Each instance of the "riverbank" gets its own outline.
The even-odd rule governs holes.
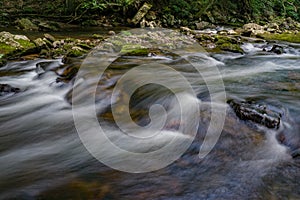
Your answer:
[[[16,34],[18,30],[9,29],[15,34],[6,31],[0,32],[0,65],[4,65],[7,61],[14,60],[25,60],[39,58],[79,57],[85,55],[91,50],[98,45],[105,39],[109,37],[117,34],[123,30],[131,29],[129,27],[115,28],[110,27],[94,29],[86,29],[95,32],[80,32],[76,35],[74,31],[77,27],[66,27],[66,30],[73,30],[64,34],[72,37],[59,35],[59,32],[44,33],[38,32],[32,32],[34,27],[38,27],[28,19],[23,19],[27,22],[26,29],[23,24],[24,31],[18,31],[25,35]],[[237,28],[217,26],[207,22],[197,23],[197,29],[191,29],[187,27],[181,27],[179,31],[193,38],[208,52],[229,52],[243,54],[244,52],[240,45],[246,42],[261,42],[268,41],[276,44],[276,41],[284,41],[300,43],[300,24],[292,20],[288,19],[279,23],[271,23],[263,26],[253,23],[246,24],[242,27]],[[268,51],[272,53],[280,54],[284,52],[283,47],[277,46]],[[54,33],[55,37],[52,34]]]

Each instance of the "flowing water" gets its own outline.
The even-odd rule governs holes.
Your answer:
[[[111,115],[110,104],[127,98],[126,91],[112,95],[112,91],[117,81],[126,71],[138,64],[143,64],[149,61],[164,64],[172,64],[176,70],[181,72],[191,84],[198,98],[185,96],[185,90],[172,74],[157,68],[152,76],[165,77],[164,83],[173,85],[175,92],[181,94],[187,110],[184,114],[185,123],[190,127],[195,118],[199,121],[199,128],[190,135],[197,134],[194,141],[184,154],[175,162],[160,170],[148,173],[134,174],[116,171],[102,164],[88,153],[80,139],[74,124],[71,96],[74,80],[57,79],[64,69],[71,65],[81,65],[76,59],[65,65],[61,60],[40,60],[16,62],[9,63],[0,69],[0,83],[7,84],[21,89],[20,93],[1,95],[0,100],[0,181],[0,199],[180,199],[300,199],[300,161],[291,157],[291,152],[300,147],[300,117],[300,46],[293,44],[285,44],[286,53],[279,55],[262,52],[263,44],[244,44],[246,55],[230,54],[211,54],[195,53],[191,55],[195,62],[207,62],[218,67],[224,81],[227,98],[255,101],[259,104],[264,104],[282,114],[282,124],[279,130],[268,129],[252,123],[239,120],[225,102],[218,102],[219,106],[226,106],[227,112],[223,131],[215,147],[205,158],[199,159],[199,150],[204,138],[211,115],[210,100],[221,95],[221,90],[210,91],[201,77],[194,69],[190,69],[187,63],[173,56],[134,57],[130,56],[118,59],[104,74],[100,81],[95,68],[85,68],[82,84],[82,94],[75,97],[80,105],[76,108],[84,117],[87,107],[85,99],[96,93],[95,102],[99,122],[113,138],[120,133]],[[130,103],[132,119],[141,126],[147,126],[154,116],[158,117],[162,113],[148,112],[152,104],[161,104],[167,113],[165,129],[166,133],[156,140],[135,146],[122,139],[114,141],[121,147],[140,152],[151,151],[151,148],[158,148],[168,142],[170,135],[182,134],[176,130],[180,118],[177,114],[178,103],[170,91],[155,84],[150,84],[136,90]],[[191,102],[199,101],[201,115],[196,117],[190,105]],[[275,137],[279,132],[285,135],[287,145],[281,145]],[[209,74],[208,79],[210,84],[217,83],[217,74]],[[140,79],[151,78],[148,73],[139,72]],[[96,92],[90,89],[94,83],[99,83]],[[109,160],[112,153],[109,149],[105,152]],[[44,69],[39,68],[42,62],[47,63]],[[116,162],[122,160],[122,156],[116,156]],[[193,132],[193,128],[187,128],[186,133]],[[99,145],[105,148],[106,144],[100,141]],[[122,123],[126,125],[127,121],[122,119]],[[92,136],[87,140],[92,143]],[[115,109],[122,110],[122,106]],[[94,129],[89,126],[85,129]]]

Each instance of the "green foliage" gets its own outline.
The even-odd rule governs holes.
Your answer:
[[[133,6],[139,5],[140,1],[138,0],[80,0],[79,11],[84,12],[95,13],[99,14],[100,13],[119,13],[123,15],[123,16],[126,15],[127,11],[135,7]]]
[[[190,17],[192,13],[191,4],[190,5],[187,1],[181,0],[174,0],[170,2],[169,7],[171,11],[171,14],[179,18],[185,19],[183,18],[188,18]]]
[[[101,11],[107,8],[107,2],[104,0],[87,0],[83,2],[81,6],[82,9],[91,10],[97,10]]]
[[[300,20],[300,14],[299,10],[300,8],[300,4],[298,0],[250,0],[250,5],[252,10],[252,14],[254,18],[259,18],[263,17],[267,18],[271,16],[291,17],[292,18],[296,20]]]

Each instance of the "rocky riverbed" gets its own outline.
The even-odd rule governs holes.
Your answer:
[[[267,24],[263,26],[253,23],[246,24],[242,27],[238,28],[232,28],[219,26],[203,21],[195,24],[196,29],[193,30],[187,27],[181,27],[179,31],[193,38],[197,41],[209,52],[219,52],[226,51],[243,54],[245,53],[241,47],[242,44],[246,42],[258,42],[282,40],[287,41],[300,42],[300,35],[298,32],[300,28],[300,24],[289,18],[285,20],[280,20]],[[62,56],[71,57],[79,57],[85,55],[92,49],[99,44],[106,38],[116,34],[112,29],[111,31],[107,31],[107,34],[91,33],[90,34],[88,39],[81,39],[69,38],[57,39],[50,34],[46,33],[42,37],[31,40],[25,35],[15,35],[6,31],[0,32],[0,64],[2,65],[8,60],[25,60],[37,58],[57,58]],[[34,31],[57,31],[63,28],[64,24],[37,20],[31,20],[23,17],[15,22],[16,26],[20,29]],[[279,54],[283,53],[284,49],[275,46],[274,48],[267,51]],[[124,45],[118,38],[114,45]],[[147,21],[148,26],[151,28],[155,27],[151,21]],[[126,37],[126,32],[123,31],[122,37]],[[159,39],[159,34],[156,39]]]

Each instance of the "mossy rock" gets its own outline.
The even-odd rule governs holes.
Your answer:
[[[226,43],[239,44],[239,41],[234,38],[226,36],[221,36],[219,35],[215,37],[215,41],[217,45],[220,45]]]
[[[91,50],[93,47],[89,45],[81,43],[79,44],[77,44],[77,46],[85,50]]]
[[[94,39],[98,39],[102,40],[106,37],[105,36],[98,34],[93,34],[92,37]]]
[[[65,68],[62,73],[61,73],[57,79],[57,82],[68,82],[74,78],[77,74],[80,67],[80,64],[78,64],[74,63],[76,64],[71,64],[66,67]]]
[[[244,52],[242,48],[239,46],[241,45],[228,43],[224,43],[218,47],[221,48],[219,49],[226,51],[234,52],[235,53],[239,53],[243,54]]]
[[[265,34],[261,34],[257,36],[266,40],[273,40],[284,41],[296,43],[300,43],[300,33],[290,33],[274,34],[267,33]]]
[[[0,54],[2,54],[4,58],[6,55],[7,55],[12,53],[18,49],[17,47],[14,47],[10,45],[5,44],[7,43],[1,42],[0,43]]]
[[[3,42],[0,42],[0,54],[2,54],[2,57],[5,58],[9,58],[13,57],[14,58],[30,54],[37,53],[37,49],[35,45],[35,44],[30,41],[24,40],[14,40],[20,44],[20,46],[18,47],[14,47]]]
[[[38,29],[38,26],[33,23],[28,19],[27,18],[23,18],[16,21],[16,22],[18,26],[19,27],[24,30],[29,30],[38,31],[39,27]]]
[[[80,47],[74,46],[76,47],[73,47],[68,51],[67,56],[70,57],[80,57],[87,53],[88,52]]]
[[[129,31],[121,31],[121,35],[127,36],[131,36],[133,34]]]
[[[85,53],[79,50],[70,50],[67,54],[68,57],[79,57],[83,55]]]
[[[140,45],[124,45],[121,50],[121,53],[124,54],[128,55],[143,56],[148,55],[149,51],[147,48],[143,47]]]

